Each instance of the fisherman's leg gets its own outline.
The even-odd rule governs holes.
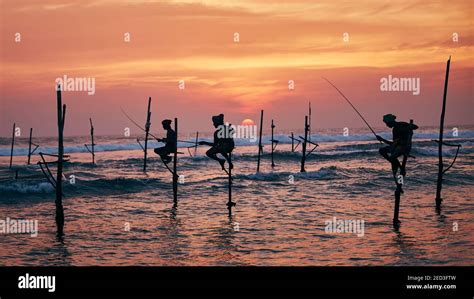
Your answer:
[[[220,145],[219,144],[218,149],[221,155],[225,158],[229,165],[229,169],[233,169],[233,164],[231,161],[231,157],[230,155],[234,147],[231,145],[227,143],[224,143]]]
[[[162,157],[163,162],[166,164],[170,163],[172,160],[172,156],[171,158],[170,153],[166,153],[168,154],[164,154]]]
[[[406,164],[408,156],[409,155],[405,154],[403,156],[403,161],[401,165],[400,172],[401,175],[404,176],[406,175]]]
[[[168,163],[171,161],[171,157],[169,156],[169,152],[166,147],[159,147],[154,149],[155,153],[159,155],[162,161],[167,164]]]
[[[401,165],[399,160],[397,159],[403,154],[400,150],[396,149],[394,149],[394,150],[390,156],[389,159],[392,165],[392,172],[393,172],[395,176],[399,168],[402,169],[402,165]]]
[[[157,155],[159,155],[162,160],[163,158],[163,157],[165,154],[165,147],[157,147],[159,148],[155,148],[154,151]]]
[[[218,151],[216,147],[211,147],[206,153],[207,156],[212,159],[218,161],[221,166],[222,168],[226,160],[218,158],[217,155]]]
[[[392,161],[393,159],[392,165],[392,169],[394,177],[397,182],[397,192],[404,193],[403,188],[402,190],[403,184],[403,182],[399,183],[398,180],[400,178],[396,177],[396,176],[398,168],[400,168],[400,175],[404,177],[406,173],[405,174],[405,169],[406,157],[404,153],[403,148],[395,148],[391,156]],[[403,155],[403,164],[400,164],[398,158]]]
[[[392,146],[386,146],[379,149],[380,156],[381,154],[386,160],[390,161],[390,154],[392,150]]]
[[[162,152],[163,147],[157,147],[159,148],[155,148],[154,151],[157,155],[160,155],[161,150]]]
[[[379,149],[379,153],[387,160],[391,163],[392,167],[392,172],[393,172],[395,176],[397,171],[399,167],[401,167],[400,163],[397,158],[401,155],[396,151],[398,150],[391,145],[389,146],[383,147]]]
[[[165,163],[168,163],[172,161],[172,159],[171,154],[175,154],[173,153],[177,150],[174,147],[166,146],[165,145],[164,154]]]
[[[224,156],[224,157],[227,161],[229,165],[229,168],[232,169],[233,169],[233,163],[231,161],[230,157],[230,153],[225,152],[221,152],[222,156]]]

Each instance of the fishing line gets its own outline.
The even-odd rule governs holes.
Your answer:
[[[141,130],[146,133],[146,130],[135,121],[124,111],[122,107],[120,108],[122,112],[135,126]],[[196,145],[196,142],[187,141],[181,140],[176,140],[179,142],[187,143],[191,144]],[[161,139],[155,136],[151,133],[149,132],[148,134],[152,137],[156,139],[158,142],[162,142],[158,140]],[[198,145],[199,147],[199,144]]]
[[[347,101],[354,110],[360,117],[365,123],[370,130],[371,130],[375,137],[376,136],[377,138],[377,135],[370,125],[369,124],[362,115],[350,101],[337,87],[326,78],[325,77],[321,77],[325,80],[338,91],[341,96]],[[383,143],[380,141],[379,141],[379,142]]]
[[[137,127],[141,130],[146,133],[146,130],[142,127],[136,122],[124,111],[122,107],[120,107],[121,110],[124,115]],[[160,139],[158,138],[151,133],[149,131],[148,134],[149,135],[156,139],[156,140]]]

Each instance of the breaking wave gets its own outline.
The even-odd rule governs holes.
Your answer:
[[[373,134],[355,134],[346,136],[334,134],[312,134],[311,140],[322,145],[325,143],[344,142],[352,142],[361,141],[368,142],[372,141],[374,143],[369,143],[345,145],[341,147],[351,147],[360,149],[377,147],[378,143],[374,139]],[[117,143],[117,141],[122,142],[122,139],[116,140],[112,140],[102,144],[98,143],[95,147],[96,152],[139,150],[142,149],[137,142]],[[414,135],[414,143],[419,143],[424,145],[436,147],[434,143],[429,140],[438,138],[438,133],[434,132],[419,132]],[[474,130],[462,130],[456,138],[446,136],[446,140],[458,140],[455,142],[466,142],[468,146],[473,146]],[[77,153],[86,153],[88,152],[83,143],[83,137],[78,137],[77,141],[80,145],[66,145],[64,149],[66,154]],[[242,139],[235,139],[236,146],[257,146],[258,140]],[[274,137],[275,140],[279,140],[279,144],[283,144],[287,145],[291,144],[291,138],[286,134],[276,134]],[[57,152],[57,146],[40,146],[35,153],[41,152],[49,154],[53,154]],[[21,147],[15,147],[13,152],[14,156],[25,156],[28,152],[28,147],[24,145]],[[10,147],[2,147],[0,150],[0,156],[10,156]],[[262,145],[271,145],[271,136],[266,135],[262,137]],[[188,143],[180,142],[177,145],[186,153],[186,147],[192,145]],[[157,147],[162,145],[153,140],[149,140],[149,148]],[[381,136],[390,139],[390,134],[382,132]],[[210,141],[210,138],[201,138],[201,140]],[[51,145],[53,139],[49,141]],[[295,137],[300,136],[296,133]],[[194,140],[189,139],[192,143]],[[3,140],[7,138],[0,138]]]

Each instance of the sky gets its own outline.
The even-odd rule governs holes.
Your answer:
[[[216,1],[90,0],[71,1],[61,0],[0,0],[0,136],[10,136],[13,122],[25,132],[32,126],[38,136],[51,136],[57,134],[55,80],[60,77],[95,79],[95,93],[90,95],[85,91],[63,91],[63,100],[67,107],[65,135],[87,135],[89,131],[89,117],[93,117],[96,134],[123,134],[125,127],[130,127],[133,133],[139,133],[121,112],[121,107],[140,124],[145,122],[148,97],[152,97],[152,132],[159,132],[161,119],[179,117],[180,132],[212,131],[211,116],[224,112],[227,121],[237,125],[248,118],[258,123],[261,108],[265,110],[265,127],[274,118],[277,130],[302,129],[309,100],[312,104],[312,128],[358,128],[364,125],[351,108],[322,77],[328,78],[346,94],[374,127],[380,127],[383,114],[394,113],[402,120],[414,119],[418,125],[438,125],[440,117],[446,62],[452,56],[446,117],[446,125],[474,124],[471,117],[474,113],[472,80],[474,63],[473,1],[459,1],[404,0],[396,1],[364,0],[360,1],[308,0],[282,1],[250,0]],[[420,80],[419,96],[410,91],[382,91],[380,81],[390,75],[395,78],[415,78]]]

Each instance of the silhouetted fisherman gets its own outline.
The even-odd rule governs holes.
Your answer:
[[[208,157],[215,160],[219,162],[219,163],[224,171],[225,169],[224,165],[226,160],[227,160],[230,169],[233,169],[233,165],[230,159],[230,154],[233,150],[235,146],[233,138],[233,130],[230,125],[224,125],[224,114],[220,114],[212,117],[213,125],[217,129],[214,133],[214,143],[202,141],[199,142],[200,145],[208,145],[212,147],[205,153]],[[219,158],[216,154],[220,154],[226,159]]]
[[[413,130],[418,129],[418,126],[412,123],[400,122],[395,121],[396,116],[392,114],[388,114],[383,116],[383,122],[388,126],[386,127],[392,128],[393,141],[389,141],[385,139],[378,135],[376,135],[377,139],[382,142],[388,144],[388,146],[380,148],[379,153],[392,164],[392,171],[395,176],[400,167],[400,175],[405,176],[406,174],[405,165],[400,163],[397,157],[404,156],[404,159],[409,156],[411,149]]]
[[[163,147],[159,147],[154,149],[154,152],[159,155],[162,160],[167,165],[170,161],[171,163],[172,158],[170,154],[175,152],[176,148],[177,136],[175,132],[171,127],[172,120],[166,119],[162,121],[162,123],[163,129],[167,131],[167,133],[166,138],[157,139],[157,141],[166,143]]]

